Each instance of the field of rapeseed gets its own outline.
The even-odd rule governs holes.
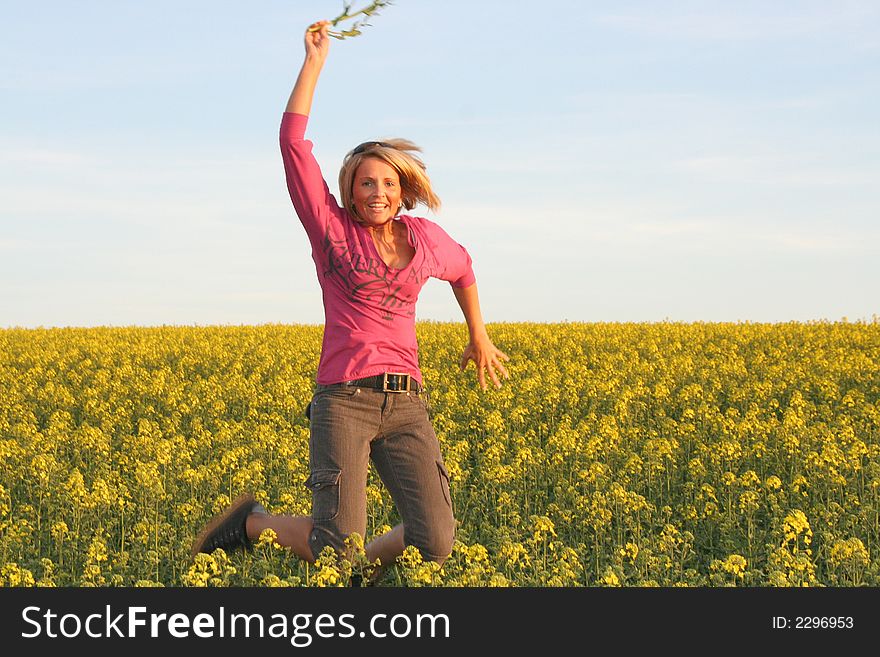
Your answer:
[[[417,586],[880,585],[880,323],[707,324],[495,324],[488,327],[495,344],[509,355],[510,379],[501,390],[480,391],[472,368],[462,375],[457,365],[467,335],[463,324],[420,323],[417,330],[432,416],[451,477],[459,529],[452,557],[439,569],[409,550],[380,584]],[[361,554],[348,563],[328,553],[310,567],[289,556],[266,534],[251,555],[216,553],[189,560],[189,545],[200,525],[242,491],[253,491],[271,512],[309,513],[306,405],[310,398],[321,343],[321,326],[0,329],[0,585],[75,586],[306,586],[345,585],[350,571],[365,568]],[[398,522],[389,495],[371,472],[367,540]]]

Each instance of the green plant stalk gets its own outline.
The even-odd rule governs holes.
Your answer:
[[[344,8],[341,14],[340,14],[329,22],[335,28],[339,23],[353,19],[359,15],[363,15],[367,17],[377,14],[379,10],[391,4],[390,0],[374,0],[371,4],[350,14],[352,3],[348,2],[344,3]],[[348,30],[332,31],[328,31],[329,36],[339,39],[358,36],[362,33],[359,28],[369,26],[365,19],[354,23]],[[309,32],[318,31],[321,27],[311,27]]]

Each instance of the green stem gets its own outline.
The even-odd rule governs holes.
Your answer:
[[[376,0],[369,5],[353,13],[348,13],[352,5],[347,4],[342,13],[330,21],[330,24],[335,27],[342,22],[350,20],[360,15],[372,16],[378,10],[392,3],[388,0]],[[328,31],[328,35],[338,39],[343,39],[348,36],[357,36],[361,32],[357,29],[361,24],[366,25],[364,22],[354,24],[350,30],[338,31]],[[309,28],[309,32],[318,31],[320,27]]]

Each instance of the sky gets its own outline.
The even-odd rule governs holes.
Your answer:
[[[396,0],[357,38],[332,42],[313,106],[307,134],[332,191],[343,155],[363,140],[402,136],[419,144],[443,208],[414,212],[436,221],[471,253],[485,322],[802,321],[871,320],[880,310],[880,3],[869,1],[525,1]],[[0,1],[0,327],[322,324],[321,292],[305,234],[288,198],[278,145],[279,120],[303,59],[302,33],[311,22],[340,13],[342,0],[203,1],[49,0],[40,3]],[[464,321],[448,283],[431,279],[420,294],[417,320]]]

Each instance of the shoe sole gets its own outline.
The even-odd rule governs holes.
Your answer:
[[[215,516],[199,534],[192,545],[191,556],[194,560],[198,554],[201,553],[207,538],[222,524],[231,516],[236,513],[245,505],[257,502],[252,494],[242,494],[234,500],[226,510]]]

